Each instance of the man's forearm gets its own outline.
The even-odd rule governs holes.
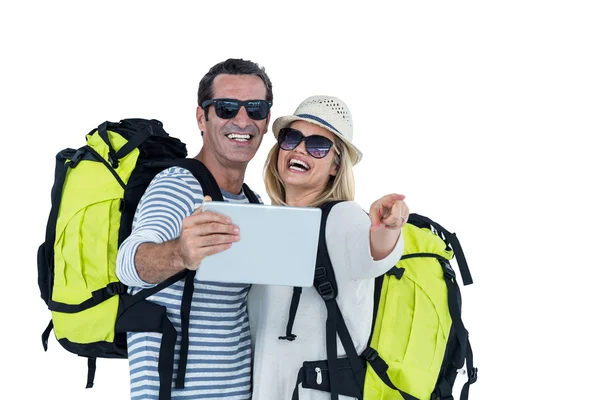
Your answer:
[[[140,278],[146,282],[151,283],[159,283],[184,269],[185,267],[179,251],[179,244],[177,240],[174,240],[163,243],[143,243],[138,248],[135,257],[135,267]]]

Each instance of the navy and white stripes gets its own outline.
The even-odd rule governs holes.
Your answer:
[[[249,399],[251,395],[251,343],[246,301],[249,285],[195,281],[190,320],[189,334],[190,340],[185,385],[185,389],[175,389],[173,380],[172,398],[180,399]],[[154,285],[142,281],[136,271],[134,260],[138,246],[145,242],[161,243],[179,237],[183,219],[191,214],[202,204],[203,192],[198,182],[188,170],[174,167],[162,172],[152,181],[140,202],[134,219],[132,233],[122,244],[118,254],[117,275],[122,282],[129,286],[132,293]],[[158,399],[159,388],[158,367],[161,333],[128,333],[128,353],[130,368],[131,399]],[[150,297],[149,300],[166,307],[168,316],[179,333],[175,351],[175,372],[179,358],[181,321],[180,308],[184,282],[180,281]],[[224,200],[235,202],[248,202],[244,195],[235,195],[223,191]]]

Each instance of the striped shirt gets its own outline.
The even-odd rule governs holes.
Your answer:
[[[172,399],[251,399],[251,342],[246,302],[249,285],[209,282],[201,282],[196,279],[191,309],[189,331],[189,349],[184,389],[175,389],[173,376]],[[201,186],[189,171],[174,166],[158,174],[149,185],[137,208],[132,227],[132,233],[120,246],[117,261],[117,277],[130,288],[130,293],[154,286],[142,280],[137,273],[134,262],[137,247],[144,242],[160,243],[177,238],[180,233],[183,219],[191,214],[202,204],[203,194]],[[128,333],[127,338],[130,373],[131,399],[158,399],[159,389],[158,360],[162,333],[144,333]],[[184,284],[183,279],[148,298],[148,300],[166,307],[168,316],[179,334],[175,350],[174,376],[177,370],[181,336],[180,308]],[[222,191],[225,202],[248,203],[245,194],[237,195]]]

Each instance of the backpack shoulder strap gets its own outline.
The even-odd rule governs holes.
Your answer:
[[[221,191],[213,175],[201,161],[191,158],[186,158],[184,159],[179,159],[174,161],[174,165],[189,170],[199,182],[203,190],[204,195],[209,195],[215,201],[224,201]],[[258,204],[259,200],[253,191],[249,188],[247,184],[243,183],[242,188],[250,203]]]
[[[317,269],[320,261],[327,275],[320,278],[321,284],[317,278],[317,271],[315,275],[315,286],[326,304],[328,314],[326,330],[327,358],[329,369],[331,396],[337,398],[337,390],[334,383],[338,380],[337,362],[337,347],[336,334],[338,335],[343,346],[358,386],[362,391],[365,377],[362,372],[362,362],[357,353],[340,309],[335,299],[338,292],[334,273],[325,242],[326,222],[330,210],[341,201],[333,201],[320,205],[323,213],[320,237]],[[399,389],[392,383],[387,373],[388,366],[373,348],[368,347],[361,355],[372,367],[386,385],[400,393],[401,397],[405,400],[418,400],[413,396]],[[335,296],[332,300],[322,288],[323,282],[330,282]]]
[[[186,370],[189,348],[189,329],[192,298],[194,287],[194,280],[196,271],[183,271],[172,278],[178,280],[185,277],[184,290],[181,306],[181,339],[180,355],[175,383],[176,388],[181,389],[185,387],[185,380]],[[172,166],[177,166],[185,169],[191,172],[201,185],[204,195],[208,195],[215,201],[224,201],[221,191],[214,177],[207,167],[199,160],[191,158],[173,160]],[[250,202],[255,203],[259,203],[258,199],[248,186],[244,184],[243,189]],[[159,286],[164,287],[164,285]]]
[[[258,198],[254,192],[250,189],[246,183],[243,183],[242,187],[243,191],[248,199],[250,203],[259,204],[260,202],[258,199]]]
[[[321,277],[327,272],[331,278],[330,283],[334,299],[337,295],[337,287],[325,241],[325,232],[327,219],[330,212],[334,205],[341,201],[332,201],[321,204],[320,207],[322,212],[317,256],[315,272],[315,279],[313,283],[318,292],[317,277]],[[279,340],[295,341],[296,335],[292,333],[294,323],[302,291],[302,287],[294,287],[289,313],[285,336],[280,336]],[[330,287],[324,283],[323,289],[327,289]]]
[[[196,271],[185,270],[177,274],[172,278],[178,280],[184,278],[185,280],[180,312],[181,322],[181,339],[180,354],[175,382],[175,388],[180,389],[185,388],[185,380],[186,370],[189,348],[189,332],[191,305],[194,287],[194,282]],[[182,159],[176,159],[171,162],[171,166],[175,166],[183,168],[191,172],[193,176],[197,179],[203,190],[203,194],[211,197],[213,201],[224,201],[221,191],[213,175],[203,163],[197,159],[187,158]],[[164,357],[173,360],[175,354],[170,352],[168,354],[165,352]],[[161,390],[167,391],[167,385],[161,384]],[[151,293],[147,288],[145,293]],[[163,375],[168,375],[163,370]],[[159,366],[159,374],[161,373]],[[159,286],[164,287],[164,285]]]
[[[328,217],[333,207],[342,201],[337,200],[335,201],[325,202],[319,206],[322,212],[318,247],[317,262],[315,273],[314,285],[317,290],[323,299],[326,300],[332,296],[335,298],[337,297],[337,284],[326,244],[326,230]]]
[[[201,161],[191,158],[174,160],[173,165],[186,169],[191,172],[201,185],[204,195],[208,195],[215,201],[224,201],[221,191],[213,175]]]
[[[326,235],[327,221],[332,208],[342,201],[337,200],[324,203],[319,206],[322,212],[317,259],[315,271],[314,287],[322,298],[327,309],[326,332],[326,343],[327,361],[329,372],[331,398],[337,400],[340,392],[340,386],[337,351],[337,337],[338,335],[351,367],[354,378],[362,393],[365,377],[362,371],[363,367],[345,322],[337,301],[338,288],[333,267],[326,244]]]
[[[313,285],[324,301],[327,309],[326,332],[326,338],[327,361],[329,372],[330,391],[332,400],[338,400],[340,391],[337,351],[337,338],[338,334],[347,355],[357,387],[362,389],[364,382],[363,368],[336,300],[338,292],[336,279],[326,244],[326,230],[329,213],[335,205],[341,202],[336,200],[324,203],[319,206],[322,212],[316,265]],[[296,336],[291,333],[292,328],[301,294],[301,288],[295,287],[292,299],[286,335],[280,339],[294,340]]]

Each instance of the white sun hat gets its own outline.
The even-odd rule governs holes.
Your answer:
[[[349,154],[353,164],[357,164],[362,159],[362,153],[352,144],[353,136],[353,126],[351,114],[346,104],[341,100],[333,96],[317,95],[305,99],[298,107],[293,115],[279,117],[274,121],[272,129],[276,139],[278,138],[279,132],[282,128],[287,127],[294,121],[305,121],[327,129],[338,137],[347,145],[350,150]]]

